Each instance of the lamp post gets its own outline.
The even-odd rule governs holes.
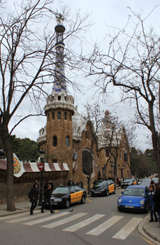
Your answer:
[[[44,151],[42,147],[40,151],[40,155],[41,163],[39,164],[39,168],[41,172],[41,176],[40,191],[39,204],[37,205],[42,206],[42,184],[43,178],[44,164],[45,151]]]

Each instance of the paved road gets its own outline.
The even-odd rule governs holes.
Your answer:
[[[87,198],[86,202],[83,206],[82,204],[74,205],[69,209],[60,209],[51,215],[47,209],[42,215],[39,210],[35,210],[33,217],[27,213],[16,214],[14,215],[0,218],[1,245],[25,245],[32,244],[36,245],[53,244],[61,245],[62,244],[69,245],[73,244],[80,245],[89,244],[93,245],[102,244],[120,245],[118,244],[131,245],[145,245],[149,243],[139,234],[137,227],[138,225],[145,216],[145,214],[139,214],[118,212],[116,206],[116,201],[120,194],[120,190],[118,190],[116,194],[105,197],[99,197]],[[73,209],[70,213],[69,211]]]

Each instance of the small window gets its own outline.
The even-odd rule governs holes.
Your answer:
[[[72,118],[71,113],[69,114],[70,120],[71,122]]]
[[[106,157],[109,157],[109,152],[107,148],[105,152],[106,153]]]
[[[61,119],[61,113],[62,112],[58,111],[58,119]]]
[[[59,102],[61,100],[61,96],[59,94],[58,99]]]
[[[52,117],[53,121],[55,118],[55,114],[56,113],[52,112]]]
[[[69,136],[67,136],[66,139],[66,146],[69,147]]]
[[[64,120],[67,120],[67,112],[64,112]]]
[[[53,136],[53,147],[56,147],[57,145],[57,136]]]

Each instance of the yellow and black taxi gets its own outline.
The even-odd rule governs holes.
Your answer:
[[[127,187],[128,186],[133,185],[137,185],[137,182],[135,178],[129,178],[125,179],[125,180],[121,182],[121,187],[122,189]]]
[[[69,208],[71,204],[77,203],[81,202],[80,203],[84,204],[86,199],[87,193],[86,195],[86,190],[78,186],[70,186],[62,187],[61,186],[57,188],[52,192],[50,200],[52,205],[53,206],[60,207],[64,207]]]
[[[112,193],[115,193],[115,185],[113,181],[111,180],[105,180],[94,184],[93,188],[91,190],[91,195],[92,197],[98,195],[103,195],[107,196]]]

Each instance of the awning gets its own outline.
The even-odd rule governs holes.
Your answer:
[[[21,162],[19,161],[20,166],[19,171],[20,172],[14,173],[15,178],[16,177],[18,177],[22,176],[23,173],[27,173],[40,172],[39,167],[38,169],[39,163],[37,162]],[[63,163],[62,166],[62,170],[61,168],[61,164],[57,163],[49,163],[45,162],[44,165],[44,171],[47,172],[53,172],[68,171],[70,170],[67,163]],[[7,164],[6,160],[2,159],[0,159],[0,170],[7,170]]]

